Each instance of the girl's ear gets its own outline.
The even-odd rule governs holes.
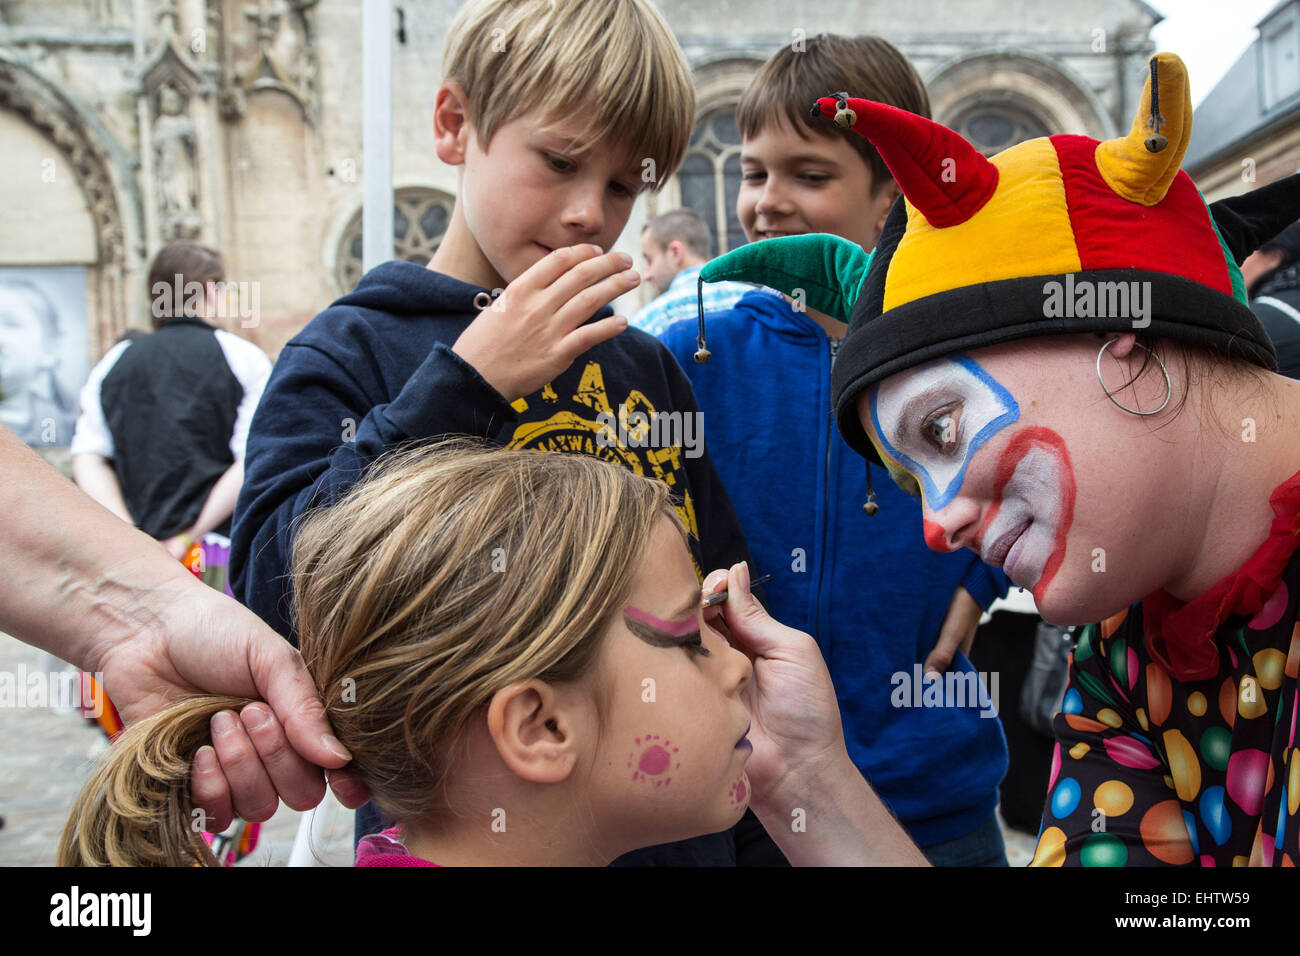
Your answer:
[[[455,81],[447,80],[441,84],[436,93],[434,119],[435,151],[441,161],[450,165],[460,165],[464,163],[470,134],[473,129],[468,121],[468,101],[461,87]]]
[[[551,685],[538,679],[508,685],[494,694],[488,706],[488,731],[499,754],[510,770],[523,779],[535,783],[558,783],[568,778],[578,762],[581,740],[589,726],[571,695],[562,695]]]

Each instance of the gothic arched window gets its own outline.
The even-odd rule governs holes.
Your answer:
[[[711,109],[696,126],[678,176],[683,206],[696,212],[708,226],[715,242],[712,255],[720,255],[747,243],[736,213],[736,204],[742,176],[740,163],[741,137],[735,118],[735,103]]]
[[[426,265],[446,233],[455,197],[435,189],[414,187],[396,190],[394,202],[394,258]],[[362,211],[358,210],[348,224],[341,239],[336,261],[335,278],[344,292],[352,291],[363,272],[363,254]]]
[[[1014,105],[978,101],[960,112],[949,125],[971,143],[985,156],[991,156],[1025,140],[1050,135],[1047,127],[1034,116]]]

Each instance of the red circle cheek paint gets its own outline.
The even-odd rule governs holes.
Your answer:
[[[638,767],[641,772],[650,775],[657,775],[662,773],[667,769],[671,759],[669,752],[661,746],[654,745],[642,753],[638,762]]]

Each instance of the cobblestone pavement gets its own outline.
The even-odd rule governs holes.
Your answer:
[[[57,844],[72,805],[95,760],[108,745],[98,727],[77,715],[58,713],[48,707],[0,707],[0,814],[5,820],[0,832],[0,866],[52,866]],[[275,816],[264,824],[258,848],[241,866],[286,866],[302,816],[282,804]],[[352,813],[335,805],[337,811],[327,814],[318,840],[313,841],[313,848],[322,865],[349,866],[352,858]],[[0,633],[0,673],[19,675],[49,668],[49,656]],[[1003,826],[1011,866],[1024,866],[1032,858],[1035,840],[1032,836]]]

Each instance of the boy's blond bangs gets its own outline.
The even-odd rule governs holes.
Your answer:
[[[470,104],[470,116],[485,152],[500,126],[531,111],[551,123],[577,119],[580,131],[573,144],[578,156],[604,145],[615,144],[632,164],[639,165],[648,188],[656,192],[681,164],[694,126],[695,95],[689,67],[666,21],[646,0],[478,0],[465,5],[449,28],[444,56],[445,76],[461,85]]]

